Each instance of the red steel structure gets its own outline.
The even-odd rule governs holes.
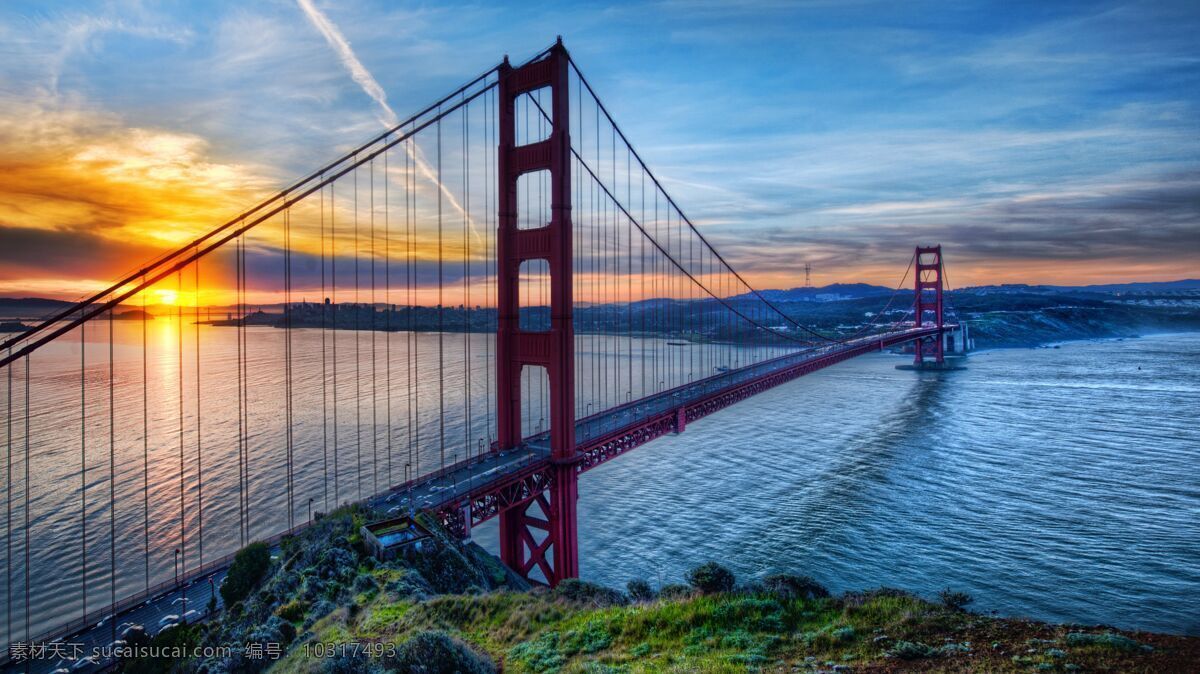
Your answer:
[[[499,179],[497,256],[498,260],[497,408],[498,422],[497,452],[514,448],[524,441],[521,426],[521,372],[526,366],[546,369],[549,383],[551,465],[549,488],[532,494],[532,498],[500,512],[500,548],[503,561],[524,576],[537,567],[551,585],[578,574],[576,515],[577,488],[575,428],[574,337],[572,303],[572,242],[568,72],[568,55],[560,39],[544,58],[514,69],[505,59],[498,72],[499,129],[498,174]],[[520,324],[520,265],[530,260],[545,260],[549,266],[551,323],[547,332],[523,331]],[[518,97],[548,87],[552,98],[550,136],[543,141],[516,146],[515,108]],[[538,171],[550,172],[550,222],[538,228],[518,229],[518,180],[522,175]],[[541,514],[532,509],[535,502]]]
[[[933,323],[938,330],[931,344],[933,350],[931,354],[936,364],[941,365],[944,361],[944,351],[943,276],[943,265],[941,245],[927,247],[916,247],[914,262],[916,268],[914,310],[914,325],[919,328],[925,324],[925,311],[932,311],[934,315]],[[926,345],[924,339],[914,341],[914,364],[920,366],[924,364]]]

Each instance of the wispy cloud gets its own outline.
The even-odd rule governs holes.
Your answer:
[[[352,78],[379,107],[383,113],[381,120],[385,127],[392,128],[398,124],[399,119],[387,101],[387,95],[374,77],[358,58],[339,28],[309,0],[295,0],[311,24],[319,31],[338,56],[339,60]],[[437,188],[453,209],[466,217],[472,232],[478,243],[483,241],[473,217],[465,210],[454,193],[443,184],[417,144],[407,143],[402,145],[409,154],[420,174]]]
[[[387,101],[387,95],[370,72],[359,59],[340,30],[310,0],[296,0],[297,4],[310,22],[321,34],[337,55],[341,63],[364,92],[377,103],[383,113],[382,121],[386,127],[395,126],[400,120]]]

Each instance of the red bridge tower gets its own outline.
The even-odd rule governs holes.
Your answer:
[[[505,61],[499,70],[498,98],[498,326],[497,341],[498,441],[495,449],[509,449],[521,444],[521,371],[526,366],[546,368],[549,383],[551,470],[549,489],[529,501],[499,514],[501,559],[524,577],[537,567],[551,586],[579,574],[576,516],[577,484],[575,429],[571,194],[568,79],[569,59],[560,39],[545,58],[514,69]],[[520,329],[520,264],[530,260],[546,260],[550,276],[551,318],[549,331],[534,332]],[[519,96],[546,87],[551,91],[551,133],[545,140],[516,147],[515,103]],[[544,170],[550,172],[550,222],[541,228],[518,229],[518,178],[523,174]]]
[[[929,347],[933,348],[932,356],[939,367],[944,363],[944,336],[941,330],[943,326],[943,275],[941,245],[929,247],[916,247],[915,252],[916,279],[914,307],[914,325],[919,328],[926,324],[925,313],[931,310],[934,314],[933,321],[939,331],[932,343],[927,345],[924,340],[915,340],[914,345],[914,365],[918,367],[924,365],[925,350]]]

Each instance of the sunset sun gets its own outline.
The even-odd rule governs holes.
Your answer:
[[[159,303],[166,305],[175,305],[178,301],[178,294],[175,290],[165,289],[158,289],[154,291],[157,294]]]

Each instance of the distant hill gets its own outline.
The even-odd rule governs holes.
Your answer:
[[[1021,293],[1044,294],[1075,294],[1079,293],[1122,294],[1135,293],[1139,294],[1180,293],[1191,293],[1200,292],[1200,279],[1181,280],[1162,282],[1139,282],[1116,284],[1102,284],[1079,286],[1040,285],[1012,284],[976,286],[962,289],[962,292],[973,294],[1008,294]]]
[[[850,284],[833,284],[821,287],[798,287],[785,290],[777,289],[761,290],[760,294],[770,302],[823,302],[849,300],[884,295],[891,295],[894,289],[886,287],[860,283]],[[733,299],[753,299],[753,294],[738,295]]]
[[[40,318],[71,306],[72,302],[44,298],[30,297],[23,298],[0,298],[0,317]]]

